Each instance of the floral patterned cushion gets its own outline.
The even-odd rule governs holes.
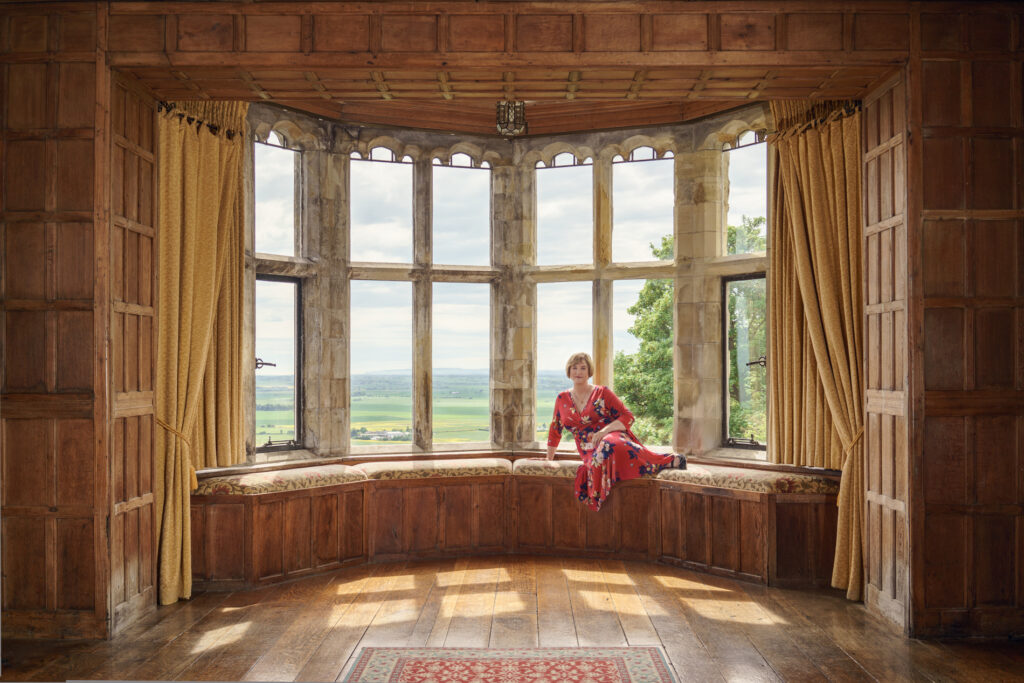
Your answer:
[[[575,478],[578,469],[582,464],[581,460],[549,460],[537,458],[527,458],[514,461],[513,472],[517,475],[561,477],[565,478]]]
[[[839,485],[837,481],[826,477],[813,475],[698,464],[690,463],[686,470],[667,469],[658,473],[657,478],[662,480],[731,489],[770,493],[834,494],[838,492]]]
[[[409,461],[395,461],[364,463],[353,467],[366,475],[368,479],[384,480],[425,478],[432,477],[462,477],[512,474],[512,462],[503,458],[473,458],[471,459],[456,459]]]
[[[258,494],[282,491],[306,489],[356,481],[366,480],[366,475],[355,467],[338,464],[307,467],[211,477],[199,480],[199,488],[192,493],[196,495]]]

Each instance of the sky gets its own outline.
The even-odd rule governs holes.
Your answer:
[[[352,260],[409,263],[412,259],[412,164],[351,160]],[[489,264],[490,169],[434,166],[433,262],[450,265],[485,265]],[[672,232],[673,208],[672,159],[613,164],[613,259],[617,261],[653,260],[649,244]],[[351,368],[353,373],[410,371],[412,348],[412,284],[352,281]],[[537,169],[538,265],[592,263],[592,166],[585,165]],[[489,367],[489,286],[484,284],[434,283],[433,341],[434,367],[485,370]],[[563,371],[565,358],[576,350],[591,350],[591,282],[540,284],[538,288],[538,370]],[[294,152],[256,144],[256,251],[292,255],[294,251]],[[257,285],[257,355],[293,358],[293,287],[263,281]],[[760,144],[729,151],[730,173],[729,224],[739,224],[741,215],[766,216],[766,145]],[[642,280],[615,282],[613,298],[613,343],[616,351],[635,352],[638,342],[626,331],[633,321],[626,309],[635,302]],[[281,365],[261,371],[266,374],[286,374]]]

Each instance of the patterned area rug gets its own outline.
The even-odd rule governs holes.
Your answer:
[[[608,647],[489,649],[463,648],[386,648],[366,647],[362,651],[343,683],[377,683],[390,682],[413,683],[671,683],[675,680],[660,649],[655,647]]]

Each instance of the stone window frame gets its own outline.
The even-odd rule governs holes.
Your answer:
[[[675,280],[674,400],[676,416],[671,447],[684,452],[716,456],[720,446],[724,383],[721,370],[721,277],[768,270],[767,254],[724,255],[727,178],[723,162],[724,143],[746,129],[767,129],[768,106],[759,103],[685,124],[505,140],[496,136],[464,135],[343,123],[264,104],[251,105],[248,118],[254,141],[264,140],[271,131],[281,134],[289,148],[299,150],[298,253],[294,259],[268,259],[253,253],[253,164],[249,158],[246,257],[247,329],[252,329],[252,292],[257,272],[299,278],[305,307],[302,313],[302,449],[276,456],[280,458],[427,456],[454,451],[531,452],[543,446],[535,438],[536,284],[585,280],[593,283],[595,382],[612,384],[612,284],[615,280],[663,278]],[[352,280],[405,281],[413,285],[413,444],[352,447],[350,441],[349,295]],[[431,442],[431,307],[433,282],[482,282],[491,286],[490,398],[491,442],[463,445]],[[349,257],[348,168],[354,153],[366,158],[378,146],[413,164],[413,264],[353,263]],[[675,169],[674,260],[616,264],[611,257],[611,171],[614,158],[626,159],[639,147],[653,147],[659,159],[671,151]],[[434,266],[431,261],[431,169],[437,162],[448,164],[456,153],[468,156],[474,165],[491,167],[490,266]],[[565,152],[593,164],[594,262],[586,265],[536,266],[536,169]],[[246,413],[251,463],[253,405],[249,400]],[[246,389],[252,396],[251,372]]]

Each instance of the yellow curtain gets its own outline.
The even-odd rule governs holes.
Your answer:
[[[195,470],[214,458],[226,464],[244,459],[241,436],[240,383],[241,357],[237,358],[241,320],[242,146],[246,106],[242,103],[208,104],[187,111],[177,107],[161,113],[158,123],[159,203],[159,274],[158,303],[157,420],[163,429],[157,433],[154,491],[158,538],[159,601],[163,605],[191,596],[191,576],[189,492],[196,487]],[[206,435],[223,428],[211,441]]]
[[[780,252],[773,255],[772,330],[787,347],[772,346],[777,355],[771,378],[775,413],[770,434],[777,459],[802,464],[822,464],[843,469],[839,497],[839,519],[832,585],[846,590],[848,599],[861,600],[863,579],[862,562],[863,513],[864,509],[862,345],[863,334],[860,112],[843,105],[831,105],[831,114],[817,106],[772,103],[773,115],[790,126],[773,137],[778,159],[773,250]]]

